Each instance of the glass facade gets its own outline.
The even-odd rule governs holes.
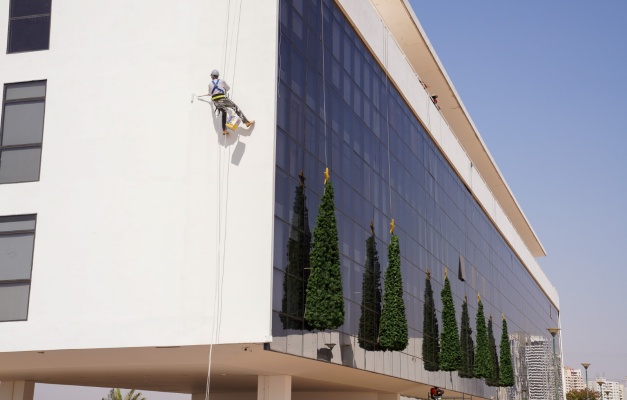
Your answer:
[[[546,328],[558,326],[558,313],[442,154],[333,0],[280,0],[280,14],[274,251],[273,340],[270,349],[441,386],[449,380],[449,373],[425,371],[422,364],[423,310],[426,270],[430,271],[439,323],[442,309],[440,294],[444,280],[444,270],[448,269],[459,324],[462,302],[467,295],[474,338],[477,293],[481,294],[486,316],[494,316],[494,337],[501,338],[501,314],[507,319],[512,350],[526,344],[516,338],[552,339]],[[409,346],[402,352],[367,351],[358,344],[359,323],[362,311],[362,284],[366,268],[367,241],[373,229],[383,280],[389,236],[389,222],[393,218],[400,241],[405,304],[410,336]],[[309,269],[308,255],[322,191],[324,167],[329,167],[334,188],[346,316],[344,323],[337,331],[320,333],[310,330],[303,318],[305,290]],[[492,391],[478,379],[464,379],[456,377],[449,389],[481,396]],[[510,398],[529,398],[523,393],[527,378],[517,375],[517,388]],[[523,367],[528,363],[513,353],[512,359]]]

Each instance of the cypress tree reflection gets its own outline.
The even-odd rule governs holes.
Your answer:
[[[371,235],[366,241],[366,260],[362,286],[362,291],[361,314],[359,324],[358,342],[360,347],[366,350],[376,351],[381,349],[378,343],[378,338],[381,310],[381,273],[374,231],[373,223],[370,222]]]
[[[461,353],[459,333],[457,325],[454,302],[450,282],[447,275],[447,271],[445,268],[445,282],[444,287],[441,292],[441,296],[443,307],[442,314],[442,330],[440,344],[441,348],[440,363],[441,370],[448,371],[459,371],[461,366]]]
[[[479,295],[478,296],[478,307],[476,317],[476,339],[475,358],[474,373],[475,377],[490,379],[492,376],[492,361],[489,348],[489,342],[484,313],[484,308]]]
[[[490,358],[492,367],[490,376],[485,379],[486,383],[490,386],[499,386],[499,367],[498,352],[496,346],[495,339],[493,331],[493,323],[492,316],[490,315],[487,328],[488,332],[488,346],[490,354]]]
[[[305,293],[310,271],[310,263],[311,233],[308,220],[308,210],[306,205],[305,178],[301,170],[299,174],[300,183],[295,190],[295,196],[293,205],[292,222],[287,247],[288,262],[284,276],[283,287],[282,312],[280,316],[284,329],[303,329],[312,330],[304,319],[305,305]]]
[[[459,376],[465,378],[473,378],[474,376],[473,368],[474,364],[474,342],[472,338],[472,330],[470,323],[467,300],[466,295],[462,306],[461,327],[460,339],[461,353],[461,368],[459,371]]]
[[[423,330],[422,353],[424,369],[428,371],[440,371],[440,360],[439,331],[434,299],[429,270],[427,269],[426,274],[423,313],[424,317],[423,322]]]
[[[515,385],[511,355],[511,351],[508,331],[507,322],[503,314],[502,316],[502,333],[500,345],[500,363],[499,382],[499,386],[508,387]]]
[[[388,248],[388,266],[385,272],[383,302],[381,314],[381,323],[379,341],[383,349],[391,351],[402,351],[406,349],[409,343],[408,324],[403,296],[403,288],[399,239],[397,235],[393,233],[394,227],[394,220],[392,220],[391,226],[391,239]]]

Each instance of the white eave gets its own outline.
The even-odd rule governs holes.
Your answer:
[[[409,62],[421,79],[427,86],[430,93],[438,95],[438,105],[442,114],[468,155],[474,167],[480,174],[533,256],[538,257],[547,255],[545,250],[497,166],[440,61],[407,0],[372,0],[379,13]]]

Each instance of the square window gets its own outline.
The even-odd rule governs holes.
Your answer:
[[[6,183],[30,182],[39,180],[39,176],[43,133],[46,89],[46,81],[29,82],[9,84],[5,85],[2,107],[2,121],[0,127],[0,184]]]
[[[0,217],[0,322],[9,321],[26,320],[27,318],[35,234],[36,215]]]
[[[33,15],[50,14],[51,8],[51,0],[12,0],[11,2],[10,9],[11,17],[23,17]]]
[[[9,148],[0,150],[0,183],[9,183],[30,182],[39,180],[39,176],[41,153],[41,147],[32,147],[28,148]]]
[[[10,5],[10,11],[7,53],[15,53],[42,50],[47,50],[49,46],[51,18],[51,0],[11,0]]]
[[[3,122],[3,138],[2,142],[4,146],[13,145],[18,145],[32,143],[41,143],[43,131],[43,122],[44,100],[38,100],[34,101],[27,101],[12,103],[8,103],[4,105]]]

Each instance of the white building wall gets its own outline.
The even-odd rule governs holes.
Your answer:
[[[601,387],[596,380],[590,380],[588,384],[589,390],[594,391],[600,393],[602,388],[602,396],[603,397],[599,397],[603,400],[621,400],[623,397],[623,393],[622,386],[619,382],[606,380],[602,377],[603,383],[602,387]]]
[[[38,214],[28,321],[0,323],[0,352],[72,348],[185,345],[210,343],[219,330],[219,343],[269,341],[271,330],[271,294],[275,108],[276,94],[277,0],[206,1],[202,0],[111,0],[106,2],[66,0],[52,2],[50,50],[16,54],[0,54],[0,84],[47,79],[47,92],[40,182],[0,185],[0,216],[33,213]],[[191,93],[206,94],[211,69],[220,69],[232,88],[232,97],[250,118],[258,120],[254,129],[223,137],[214,122],[209,102],[191,101]],[[9,0],[0,0],[0,21],[8,22]],[[6,43],[7,29],[0,29],[0,43]]]
[[[573,390],[580,390],[585,389],[585,383],[580,369],[574,369],[571,367],[564,367],[565,391],[567,393]]]

